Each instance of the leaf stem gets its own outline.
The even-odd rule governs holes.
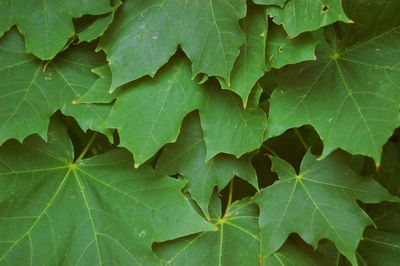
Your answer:
[[[93,134],[83,150],[79,156],[76,160],[75,163],[83,159],[83,158],[86,154],[90,148],[94,141],[97,135],[97,132],[93,132],[95,133]]]
[[[226,218],[228,216],[228,212],[232,202],[233,190],[233,178],[230,182],[229,187],[229,192],[227,205],[225,211],[223,218]]]
[[[309,149],[309,147],[306,142],[302,136],[300,132],[297,128],[294,128],[294,130],[295,134],[296,134],[305,150],[308,151]]]

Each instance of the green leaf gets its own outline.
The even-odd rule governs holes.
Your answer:
[[[151,244],[155,241],[163,241],[214,228],[196,214],[180,191],[184,184],[180,181],[155,174],[149,165],[133,171],[129,153],[121,149],[113,150],[105,154],[74,162],[73,148],[66,132],[57,122],[50,125],[48,144],[37,136],[31,136],[22,144],[13,140],[9,141],[0,148],[0,187],[4,188],[0,195],[0,264],[21,265],[57,265],[61,264],[88,265],[114,264],[125,265],[134,263],[149,265],[158,265],[157,261],[151,250]]]
[[[112,90],[119,86],[146,75],[154,76],[157,70],[174,54],[179,43],[180,35],[175,32],[179,27],[179,21],[182,5],[177,3],[175,0],[170,1],[156,0],[151,1],[145,0],[139,1],[126,1],[119,10],[118,17],[117,15],[109,29],[102,37],[98,48],[105,51],[112,73]]]
[[[244,154],[259,148],[262,144],[264,140],[267,126],[267,120],[265,112],[257,106],[249,106],[244,109],[240,98],[235,94],[229,91],[219,90],[210,86],[207,91],[207,99],[200,109],[200,118],[204,133],[204,138],[207,149],[206,161],[208,161],[217,154],[221,152],[235,155],[238,158]]]
[[[155,252],[161,259],[162,263],[174,265],[258,265],[258,258],[260,247],[258,232],[259,232],[257,220],[258,216],[258,211],[256,205],[247,200],[242,200],[232,204],[226,215],[222,217],[219,204],[214,204],[213,212],[211,214],[213,223],[218,227],[218,231],[214,232],[205,232],[179,239],[159,244],[155,246]],[[213,200],[219,200],[218,198]]]
[[[400,10],[400,2],[386,0],[387,6],[383,4],[371,7],[363,0],[357,2],[351,1],[356,12],[349,12],[354,20],[356,25],[343,26],[337,31],[328,31],[328,35],[331,45],[324,44],[319,51],[318,61],[301,64],[286,68],[279,72],[279,81],[278,88],[273,93],[270,99],[270,115],[268,137],[276,136],[282,133],[287,129],[307,124],[314,126],[324,143],[323,158],[338,147],[354,154],[360,154],[373,157],[377,165],[380,160],[382,146],[387,140],[395,128],[399,126],[400,78],[399,72],[400,48],[399,20],[385,14],[386,10]],[[368,16],[372,12],[380,17],[379,24]],[[357,35],[361,41],[353,43],[351,35]],[[377,27],[375,31],[371,30],[372,24]],[[366,22],[369,27],[363,27]]]
[[[104,64],[103,56],[95,55],[92,51],[92,47],[85,45],[80,45],[70,49],[59,56],[51,62],[40,61],[31,55],[24,53],[24,43],[22,37],[15,31],[10,31],[0,41],[0,80],[0,144],[11,137],[20,140],[31,134],[37,133],[45,139],[47,130],[49,118],[57,109],[64,111],[67,106],[71,104],[72,100],[80,97],[96,81],[96,76],[91,73],[91,69]]]
[[[244,40],[242,31],[238,23],[238,21],[246,16],[246,0],[210,0],[206,1],[193,1],[186,4],[182,17],[182,49],[188,56],[192,62],[193,77],[200,73],[204,73],[210,76],[218,76],[223,78],[230,87],[230,74]]]
[[[316,59],[314,52],[317,43],[312,34],[308,33],[304,33],[292,39],[288,37],[286,33],[283,28],[272,23],[269,27],[268,37],[267,42],[267,64],[269,68],[272,67],[278,69],[286,65],[299,63],[303,61],[312,60]]]
[[[184,120],[180,135],[176,143],[167,145],[158,161],[156,170],[162,173],[171,174],[179,173],[185,178],[189,179],[188,190],[192,197],[199,205],[205,214],[208,215],[208,205],[215,186],[220,189],[224,188],[235,175],[240,177],[247,181],[256,188],[258,188],[256,173],[250,162],[250,156],[243,156],[238,160],[231,155],[221,154],[205,163],[206,151],[206,147],[204,142],[202,129],[197,115],[192,114]]]
[[[115,1],[117,2],[113,5],[112,10],[109,14],[102,15],[95,18],[84,20],[76,26],[77,35],[79,40],[79,43],[84,42],[90,42],[98,38],[103,35],[114,19],[115,13],[122,3],[118,0]]]
[[[373,206],[366,210],[370,213],[377,228],[369,227],[367,228],[357,251],[360,255],[362,261],[369,265],[396,265],[400,258],[400,204],[381,203]],[[400,172],[400,143],[395,143],[389,142],[384,147],[381,167],[378,173],[377,180],[391,192],[396,195],[400,196],[400,180],[399,176]]]
[[[272,17],[274,22],[279,25],[283,25],[290,38],[294,38],[303,32],[313,31],[330,24],[339,21],[350,23],[352,21],[348,19],[342,7],[342,0],[321,0],[317,1],[313,0],[305,0],[301,1],[293,0],[288,0],[283,8],[275,6],[268,7],[268,14]]]
[[[153,156],[161,147],[167,143],[173,142],[177,139],[183,118],[190,112],[198,108],[204,97],[202,90],[202,86],[191,80],[191,72],[187,60],[180,58],[174,58],[169,64],[160,71],[154,79],[146,78],[130,85],[127,85],[118,96],[109,118],[106,123],[107,127],[118,129],[121,140],[121,146],[128,148],[134,154],[135,165],[139,166]]]
[[[246,107],[249,95],[257,80],[261,78],[266,70],[265,57],[265,44],[267,32],[267,23],[264,9],[249,6],[247,17],[240,21],[240,24],[245,36],[245,42],[241,48],[239,56],[234,65],[231,75],[231,81],[230,86],[227,85],[224,79],[220,78],[219,81],[223,89],[231,90],[240,96],[243,102],[243,106]]]
[[[283,265],[288,266],[307,266],[316,265],[314,266],[326,265],[327,260],[322,254],[315,251],[310,247],[302,242],[290,239],[284,243],[284,244],[279,250],[266,259],[264,265],[279,266]]]
[[[99,77],[87,91],[87,92],[78,99],[76,99],[72,102],[75,104],[82,103],[109,103],[115,99],[115,95],[110,94],[109,91],[111,87],[111,71],[109,65],[105,65],[92,69],[92,72],[96,74]]]
[[[274,5],[278,6],[283,7],[287,1],[288,0],[254,0],[252,1],[256,4],[265,5]]]
[[[101,40],[98,48],[104,50],[110,63],[112,74],[112,89],[146,75],[154,76],[157,71],[175,52],[179,43],[192,62],[193,76],[202,73],[223,77],[229,83],[231,70],[239,53],[239,49],[243,42],[243,34],[238,24],[239,19],[243,18],[246,13],[246,5],[245,0],[234,0],[198,1],[185,3],[177,0],[167,1],[159,0],[128,1],[124,3],[119,14]]]
[[[281,246],[290,233],[296,232],[308,243],[316,247],[320,239],[325,238],[334,242],[338,250],[343,254],[354,264],[356,263],[355,251],[362,236],[363,231],[366,226],[372,224],[371,220],[357,204],[355,200],[360,200],[365,203],[377,203],[385,200],[392,201],[398,201],[397,197],[392,196],[375,181],[370,178],[359,176],[351,170],[348,164],[351,157],[343,152],[336,152],[323,160],[319,160],[308,152],[303,159],[298,175],[288,163],[276,157],[271,158],[273,171],[277,173],[280,180],[276,181],[273,185],[262,190],[255,200],[260,206],[260,229],[264,256],[268,256]]]
[[[374,221],[377,227],[378,228],[368,227],[365,232],[363,238],[357,250],[360,256],[360,260],[367,265],[397,265],[400,258],[400,204],[380,204],[374,207],[372,214],[375,218]]]
[[[112,105],[106,104],[78,104],[76,105],[69,105],[63,110],[63,114],[73,117],[79,125],[85,132],[90,129],[93,130],[98,131],[102,133],[107,136],[110,141],[112,140],[113,130],[105,128],[105,122],[109,115],[111,111]]]
[[[32,53],[37,57],[43,60],[47,60],[51,59],[65,47],[69,39],[74,36],[75,32],[72,18],[80,17],[87,14],[96,15],[108,13],[112,10],[108,0],[66,1],[36,1],[16,0],[0,1],[0,17],[2,18],[0,22],[0,38],[12,25],[17,25],[19,31],[24,35],[26,44],[25,47],[26,52]]]

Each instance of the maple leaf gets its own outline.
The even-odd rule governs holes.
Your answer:
[[[272,157],[272,170],[278,174],[280,180],[276,181],[273,185],[262,190],[255,200],[260,206],[260,226],[264,252],[267,257],[281,246],[290,233],[296,232],[308,243],[316,247],[320,239],[325,238],[334,242],[338,250],[348,258],[352,264],[356,264],[355,250],[362,237],[363,229],[373,222],[357,204],[355,200],[360,200],[365,203],[377,203],[385,200],[396,201],[400,199],[391,195],[373,179],[359,176],[347,165],[351,157],[343,152],[337,151],[323,160],[317,160],[317,157],[308,152],[305,156],[301,164],[299,173],[296,173],[290,164],[276,157]]]
[[[98,265],[111,263],[126,264],[136,263],[140,264],[157,265],[157,261],[151,250],[151,244],[155,241],[163,241],[206,230],[212,230],[213,226],[204,221],[191,207],[188,201],[181,193],[183,182],[156,174],[149,165],[134,170],[131,164],[132,160],[130,155],[126,150],[118,149],[90,158],[82,159],[83,153],[74,161],[73,147],[66,131],[57,120],[53,120],[49,130],[48,144],[37,136],[31,136],[22,144],[12,139],[0,147],[0,187],[3,188],[0,195],[0,240],[1,244],[0,257],[0,264],[58,264],[62,263],[83,265],[92,264]]]

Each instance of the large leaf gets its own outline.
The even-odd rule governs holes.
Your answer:
[[[384,1],[371,5],[365,0],[350,1],[349,13],[354,20],[356,25],[338,27],[337,31],[329,31],[331,45],[322,44],[317,61],[286,68],[279,72],[279,80],[278,89],[273,92],[270,101],[270,113],[269,136],[277,136],[289,128],[309,124],[314,126],[324,143],[323,158],[337,148],[341,148],[352,153],[371,156],[379,164],[382,146],[399,124],[400,80],[399,70],[400,52],[400,34],[398,30],[400,25],[399,12],[395,13],[396,17],[386,15],[387,10],[400,10],[400,1]],[[371,12],[380,16],[379,22],[370,18]],[[358,42],[353,39],[353,35],[357,37]]]
[[[73,149],[67,134],[58,123],[53,123],[49,131],[48,144],[37,136],[31,136],[22,144],[15,141],[9,141],[0,148],[0,186],[2,190],[0,196],[0,264],[9,265],[94,265],[111,264],[126,265],[135,264],[156,265],[157,262],[151,250],[151,243],[155,241],[164,241],[197,232],[212,229],[211,225],[202,220],[191,207],[186,199],[180,192],[183,182],[155,174],[148,165],[133,171],[130,154],[120,148],[92,158],[74,161]]]
[[[167,143],[174,142],[178,136],[183,118],[190,112],[198,108],[203,100],[203,87],[191,79],[191,73],[189,65],[185,59],[176,58],[161,70],[154,79],[146,78],[126,87],[119,95],[108,120],[106,124],[111,128],[117,128],[121,139],[121,146],[126,147],[133,153],[136,165],[138,166],[153,156],[161,147]]]
[[[229,82],[232,67],[239,53],[239,49],[243,42],[243,35],[238,24],[238,20],[244,17],[246,12],[245,0],[190,1],[185,3],[177,0],[168,1],[160,0],[143,0],[139,1],[129,1],[125,2],[114,22],[101,40],[99,47],[105,51],[113,74],[112,83],[112,89],[146,75],[154,76],[157,70],[175,53],[177,47],[180,43],[192,62],[193,76],[201,72],[210,75],[221,76]]]
[[[268,9],[268,14],[272,17],[274,22],[279,25],[283,25],[290,38],[296,37],[298,35],[303,32],[312,31],[335,22],[337,21],[352,22],[347,17],[342,7],[342,0],[304,0],[300,1],[296,0],[288,0],[283,8],[275,6],[270,6]]]
[[[162,263],[169,265],[226,265],[230,266],[255,265],[322,265],[326,261],[320,253],[315,252],[301,241],[288,240],[280,249],[265,260],[262,260],[260,253],[260,246],[258,220],[258,207],[248,199],[237,201],[230,205],[224,215],[221,214],[221,207],[218,199],[214,193],[210,206],[210,215],[214,224],[218,227],[218,232],[204,232],[183,238],[162,243],[155,245],[155,252],[160,258]]]
[[[72,101],[84,94],[87,90],[96,80],[96,76],[90,70],[105,63],[102,56],[96,55],[92,52],[93,47],[81,45],[67,51],[48,63],[38,60],[31,55],[24,53],[24,43],[22,37],[15,31],[10,31],[0,41],[0,80],[0,144],[11,137],[20,140],[33,133],[37,133],[45,139],[49,118],[57,109],[65,110]]]
[[[26,43],[26,52],[30,52],[43,60],[48,60],[54,58],[56,54],[64,48],[68,41],[75,33],[74,26],[72,22],[72,18],[80,17],[86,14],[98,15],[110,12],[111,8],[108,0],[66,1],[52,1],[12,0],[7,1],[0,1],[0,38],[12,25],[17,25],[19,31],[24,35]]]
[[[267,32],[267,23],[264,9],[249,6],[247,17],[240,21],[241,26],[245,36],[245,42],[241,48],[239,56],[234,65],[231,75],[231,82],[229,87],[221,77],[219,80],[223,89],[228,89],[233,91],[241,97],[243,102],[244,107],[246,107],[249,95],[257,80],[261,78],[266,70],[265,55],[265,44]]]
[[[172,174],[180,173],[181,175],[189,180],[188,189],[192,197],[199,205],[205,214],[208,215],[208,204],[213,191],[216,186],[220,189],[224,188],[235,175],[240,177],[252,184],[254,187],[258,188],[256,173],[250,162],[250,156],[244,156],[238,159],[231,155],[221,154],[205,163],[206,153],[206,147],[204,142],[202,129],[197,115],[191,114],[185,121],[183,125],[178,139],[176,143],[167,145],[157,163],[157,170],[163,173]]]
[[[277,173],[280,180],[260,192],[255,201],[260,205],[260,224],[263,253],[267,257],[280,247],[290,233],[296,232],[308,243],[316,247],[320,239],[325,238],[334,242],[338,250],[348,258],[352,263],[356,263],[355,251],[362,236],[363,231],[366,226],[372,224],[371,220],[357,204],[355,200],[360,200],[365,203],[374,203],[386,200],[397,201],[397,197],[392,196],[375,181],[370,178],[358,176],[348,165],[351,157],[343,152],[336,152],[323,160],[319,160],[310,153],[306,154],[303,160],[298,175],[288,163],[276,157],[271,158],[273,171]]]
[[[214,203],[210,206],[212,221],[218,227],[218,231],[214,232],[206,232],[167,242],[155,246],[155,251],[163,263],[173,265],[208,265],[212,266],[217,265],[233,265],[258,265],[260,246],[258,233],[259,233],[257,220],[258,216],[258,211],[256,205],[247,200],[238,201],[231,205],[226,214],[222,217],[220,204],[218,198],[213,198]]]

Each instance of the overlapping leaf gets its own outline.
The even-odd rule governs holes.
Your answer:
[[[258,265],[260,246],[258,231],[258,222],[257,224],[258,211],[256,206],[247,200],[239,201],[232,204],[224,217],[221,213],[221,207],[217,196],[210,207],[210,215],[214,224],[218,227],[218,231],[214,232],[205,232],[179,239],[157,245],[155,249],[156,254],[160,257],[162,262],[166,264],[177,265]]]
[[[230,86],[227,85],[223,78],[219,79],[222,88],[232,90],[242,98],[244,107],[246,107],[249,95],[257,80],[259,80],[263,75],[266,69],[265,56],[265,44],[267,32],[267,23],[264,9],[252,7],[248,7],[248,12],[247,17],[241,20],[240,24],[244,33],[245,38],[245,42],[241,48],[239,56],[236,61],[233,70],[232,69]]]
[[[341,0],[321,0],[317,1],[313,0],[306,0],[300,1],[292,0],[288,0],[283,7],[271,6],[268,9],[268,14],[272,17],[274,22],[279,25],[283,25],[290,38],[296,37],[303,32],[313,31],[337,21],[348,22],[346,23],[352,22],[347,17],[343,9]]]
[[[114,150],[99,156],[73,162],[73,149],[67,134],[58,123],[53,123],[49,131],[49,142],[45,143],[37,136],[30,137],[22,144],[10,140],[0,148],[0,183],[2,190],[0,196],[0,264],[18,265],[71,264],[77,265],[134,264],[158,265],[157,261],[151,250],[151,242],[156,241],[163,241],[214,228],[199,217],[180,192],[183,182],[163,176],[156,175],[148,165],[133,171],[130,154],[123,150]]]
[[[257,4],[268,5],[276,5],[281,7],[285,6],[283,5],[288,1],[286,0],[253,0],[253,2]]]
[[[399,69],[400,55],[400,40],[398,12],[395,17],[385,15],[388,10],[400,10],[400,1],[383,1],[370,6],[368,1],[350,1],[349,16],[355,21],[355,25],[341,27],[337,30],[327,32],[331,44],[321,45],[318,61],[300,64],[285,69],[279,72],[279,82],[278,89],[274,91],[271,97],[269,136],[279,135],[289,128],[309,124],[314,126],[324,143],[323,158],[337,148],[341,148],[352,153],[371,156],[379,164],[382,147],[399,123],[400,81]],[[379,21],[370,19],[370,13],[379,14]]]
[[[206,147],[204,142],[202,129],[197,115],[191,114],[185,121],[183,125],[178,139],[176,143],[167,145],[157,163],[157,171],[162,173],[173,174],[180,173],[183,177],[188,179],[189,183],[188,190],[193,198],[199,205],[204,213],[208,215],[208,205],[215,186],[220,189],[224,188],[235,175],[240,177],[247,181],[257,188],[258,186],[256,173],[250,162],[250,156],[244,156],[239,159],[234,158],[234,156],[223,154],[219,155],[207,162],[205,161],[206,155]]]
[[[176,56],[153,78],[146,78],[125,86],[121,89],[106,125],[107,127],[119,129],[122,146],[127,148],[134,154],[135,162],[138,166],[151,158],[161,147],[168,143],[175,142],[178,136],[183,118],[193,110],[199,109],[207,152],[206,161],[222,152],[232,154],[239,157],[260,147],[264,139],[266,129],[267,119],[263,110],[252,105],[245,109],[239,97],[230,91],[222,91],[216,86],[217,82],[208,82],[202,85],[191,79],[191,73],[189,64],[186,59]],[[225,121],[223,127],[221,121]]]
[[[223,77],[229,83],[232,67],[239,53],[239,49],[243,42],[243,35],[237,21],[246,15],[246,5],[245,0],[234,0],[198,1],[185,2],[177,0],[170,1],[156,0],[149,1],[143,0],[141,1],[128,1],[121,7],[121,11],[101,41],[99,47],[105,51],[113,74],[111,87],[115,88],[121,85],[146,75],[154,76],[157,71],[175,52],[179,43],[192,62],[193,76],[202,73]]]
[[[360,264],[364,263],[368,265],[395,265],[400,259],[400,204],[396,204],[382,203],[383,204],[378,204],[367,209],[374,221],[376,228],[372,227],[367,228],[364,234],[363,241],[359,244],[358,252],[360,255]],[[400,172],[400,143],[395,144],[390,142],[385,145],[382,159],[382,163],[378,178],[379,182],[395,195],[400,196],[400,180],[399,176]]]
[[[206,100],[200,109],[200,115],[201,123],[204,133],[204,137],[207,150],[206,160],[209,160],[216,155],[221,152],[235,155],[237,158],[248,152],[258,149],[262,144],[264,140],[267,126],[267,120],[265,112],[256,105],[249,105],[245,110],[239,97],[230,91],[223,91],[210,87],[207,91]],[[257,95],[255,100],[250,100],[250,102],[258,102]]]
[[[175,58],[171,63],[158,73],[154,79],[145,79],[126,87],[123,92],[118,95],[117,99],[106,125],[112,128],[117,128],[121,139],[121,145],[128,148],[134,155],[135,162],[138,166],[153,156],[161,147],[167,143],[174,142],[178,136],[181,124],[184,117],[190,112],[196,109],[200,106],[204,96],[203,87],[191,79],[191,73],[190,68],[186,60],[179,58]]]
[[[22,141],[29,134],[37,133],[45,139],[50,116],[58,109],[64,111],[73,100],[82,96],[96,80],[96,76],[90,70],[105,63],[103,57],[92,53],[92,47],[83,45],[70,49],[52,61],[47,63],[39,60],[29,54],[24,53],[24,43],[22,37],[14,30],[6,34],[0,41],[0,84],[0,144],[11,137]]]
[[[26,52],[30,52],[43,60],[48,60],[54,58],[56,54],[62,50],[70,38],[74,36],[75,32],[72,18],[80,17],[86,14],[96,15],[109,13],[112,9],[108,0],[66,1],[43,1],[21,0],[7,0],[0,2],[0,37],[14,25],[17,25],[19,31],[24,35],[26,44],[25,47]]]
[[[282,67],[290,64],[294,64],[309,60],[316,60],[315,53],[314,53],[317,42],[310,33],[304,33],[296,37],[297,38],[290,39],[282,27],[271,24],[269,28],[267,43],[267,63],[268,67],[272,67],[278,69]]]
[[[271,186],[261,191],[260,195],[255,200],[260,206],[260,221],[261,237],[264,255],[268,256],[280,247],[290,233],[296,232],[307,242],[316,247],[320,239],[326,238],[334,242],[338,250],[343,254],[354,264],[356,263],[355,251],[362,236],[363,231],[366,226],[372,224],[371,220],[357,204],[356,199],[366,203],[375,203],[386,200],[397,201],[396,197],[392,196],[375,181],[370,178],[358,176],[348,165],[350,157],[343,152],[336,152],[325,159],[319,160],[308,152],[303,160],[298,175],[288,163],[276,157],[272,158],[273,171],[277,173],[280,179]]]

